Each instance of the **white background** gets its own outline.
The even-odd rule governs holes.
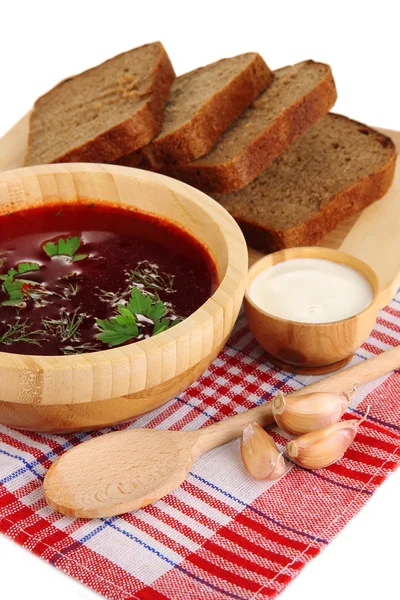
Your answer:
[[[371,125],[400,130],[399,37],[398,1],[331,2],[299,0],[295,2],[243,0],[239,2],[192,0],[181,2],[171,0],[89,1],[69,0],[62,2],[4,0],[1,4],[0,58],[1,63],[0,114],[0,137],[31,107],[36,98],[63,78],[92,66],[122,51],[159,39],[164,43],[178,74],[223,57],[254,50],[261,53],[272,69],[310,58],[327,62],[332,66],[339,94],[335,110]],[[398,579],[398,559],[400,476],[399,471],[385,483],[362,512],[319,557],[310,564],[281,596],[282,600],[356,598],[371,600],[380,597],[390,600],[400,598]],[[0,599],[63,600],[99,597],[6,539],[0,536]]]

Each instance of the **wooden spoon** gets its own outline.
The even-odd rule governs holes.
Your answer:
[[[183,482],[193,464],[202,453],[239,437],[244,427],[254,421],[264,426],[274,423],[270,403],[266,403],[200,430],[188,432],[148,429],[133,429],[107,434],[83,443],[67,452],[52,465],[44,480],[44,491],[47,502],[51,507],[65,515],[87,518],[107,517],[138,509],[156,501],[176,488]],[[366,383],[395,369],[400,366],[400,346],[292,393],[298,395],[314,391],[327,391],[337,393]]]

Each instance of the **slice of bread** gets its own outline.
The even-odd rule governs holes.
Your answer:
[[[30,127],[26,165],[60,162],[87,161],[92,162],[110,162],[148,143],[160,130],[163,120],[164,108],[175,74],[167,53],[160,42],[155,42],[118,55],[96,67],[63,81],[36,101],[30,120]]]
[[[173,84],[166,107],[163,126],[158,136],[147,146],[136,153],[123,157],[116,162],[120,164],[158,170],[165,165],[190,162],[205,154],[211,149],[222,133],[259,94],[271,83],[273,75],[260,55],[256,53],[249,53],[221,60],[178,77]]]
[[[344,218],[362,209],[385,194],[393,180],[396,156],[395,148],[391,139],[364,125],[336,114],[328,114],[310,129],[263,171],[260,176],[245,187],[229,194],[217,194],[213,196],[238,222],[250,246],[263,252],[269,252],[288,247],[312,245],[334,228]]]
[[[274,72],[274,81],[239,117],[223,134],[208,154],[189,164],[166,167],[163,172],[188,183],[208,193],[226,193],[245,186],[251,181],[298,137],[327,113],[335,103],[337,94],[330,66],[309,60],[292,66],[285,67]]]

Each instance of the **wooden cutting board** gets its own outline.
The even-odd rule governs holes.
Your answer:
[[[381,306],[385,306],[391,300],[400,284],[400,160],[398,160],[394,182],[388,193],[380,200],[374,203],[363,211],[343,221],[337,228],[322,239],[318,245],[343,250],[366,262],[376,271],[380,278],[382,291],[381,300]],[[25,115],[0,141],[0,171],[16,168],[23,166],[28,134],[29,115]],[[396,145],[398,153],[400,153],[400,132],[381,129],[382,132],[390,136]],[[259,252],[249,249],[250,263],[262,256]]]

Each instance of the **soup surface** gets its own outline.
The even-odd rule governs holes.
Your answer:
[[[55,205],[0,216],[0,351],[36,355],[66,355],[102,350],[144,339],[172,327],[199,308],[215,291],[218,281],[215,265],[206,248],[193,237],[173,224],[136,211],[97,204]]]

